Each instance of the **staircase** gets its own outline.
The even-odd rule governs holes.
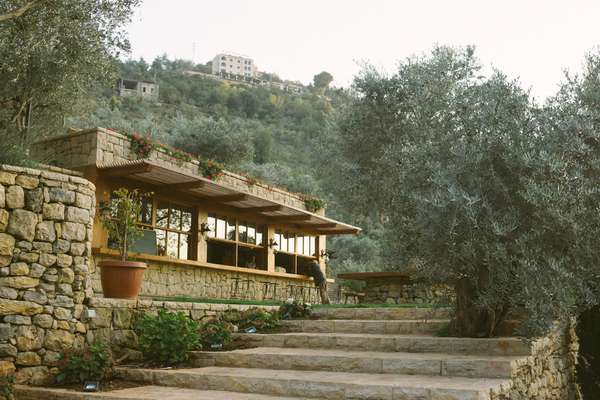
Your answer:
[[[317,310],[311,320],[284,321],[284,325],[291,332],[271,334],[236,334],[236,341],[243,349],[227,352],[195,352],[190,356],[194,368],[163,370],[121,368],[117,371],[123,378],[148,384],[148,399],[153,398],[149,392],[165,390],[157,386],[170,386],[169,396],[156,394],[156,399],[176,398],[177,390],[183,390],[180,398],[210,399],[349,399],[406,400],[490,400],[490,390],[510,386],[511,371],[517,360],[530,354],[530,348],[518,338],[477,339],[438,337],[433,334],[448,323],[448,312],[444,310],[389,308],[373,309],[332,309]]]

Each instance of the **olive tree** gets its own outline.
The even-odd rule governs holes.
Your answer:
[[[488,337],[494,335],[499,325],[514,308],[525,310],[528,318],[524,326],[531,333],[542,332],[557,318],[575,311],[582,303],[581,299],[593,293],[593,266],[598,264],[600,254],[589,241],[600,235],[600,222],[594,197],[596,189],[575,184],[583,172],[574,154],[586,147],[584,139],[570,138],[560,120],[564,120],[557,106],[541,109],[533,104],[527,91],[498,71],[483,77],[473,48],[458,49],[438,47],[428,56],[411,58],[401,63],[393,76],[385,76],[368,67],[354,80],[355,100],[340,124],[340,150],[345,159],[345,183],[351,205],[377,210],[385,223],[387,260],[397,268],[416,267],[417,273],[432,282],[449,284],[455,288],[456,308],[451,330],[459,336]],[[581,156],[596,165],[598,155],[586,150]],[[568,137],[570,153],[560,150]]]

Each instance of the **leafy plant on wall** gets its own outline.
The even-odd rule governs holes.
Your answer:
[[[314,213],[326,207],[326,202],[323,200],[315,197],[304,198],[304,202],[305,208],[309,211]]]
[[[141,136],[139,133],[135,132],[130,136],[131,140],[131,147],[134,153],[141,159],[146,158],[149,156],[154,147],[150,139],[146,136]]]
[[[202,159],[198,158],[198,170],[199,174],[209,179],[214,180],[218,179],[221,174],[222,174],[224,169],[224,165],[220,163],[213,160],[206,159]]]

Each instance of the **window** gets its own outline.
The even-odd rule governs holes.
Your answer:
[[[309,257],[317,257],[317,244],[316,237],[286,232],[276,231],[275,236],[275,240],[278,245],[278,251]]]
[[[168,256],[183,259],[189,259],[190,253],[192,222],[192,210],[184,207],[158,200],[156,208],[156,223],[154,229],[156,236],[158,255]]]

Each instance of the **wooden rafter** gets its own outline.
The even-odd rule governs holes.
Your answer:
[[[258,213],[267,212],[280,211],[284,208],[283,207],[282,205],[271,205],[267,206],[253,207],[243,208],[242,211],[247,212]]]
[[[220,203],[234,202],[239,201],[243,201],[247,199],[249,195],[241,193],[237,193],[235,194],[216,196],[207,197],[206,200],[215,202]]]
[[[270,217],[269,220],[273,222],[285,222],[302,221],[311,219],[311,215],[300,214],[302,215],[298,215],[278,216]]]
[[[168,191],[182,191],[196,189],[204,187],[207,184],[203,181],[201,181],[197,180],[199,181],[186,182],[182,183],[172,184],[162,186],[161,190]]]
[[[110,177],[125,177],[142,173],[146,173],[150,172],[155,168],[153,165],[145,164],[137,164],[128,166],[111,168],[109,169],[101,170],[103,175]]]

